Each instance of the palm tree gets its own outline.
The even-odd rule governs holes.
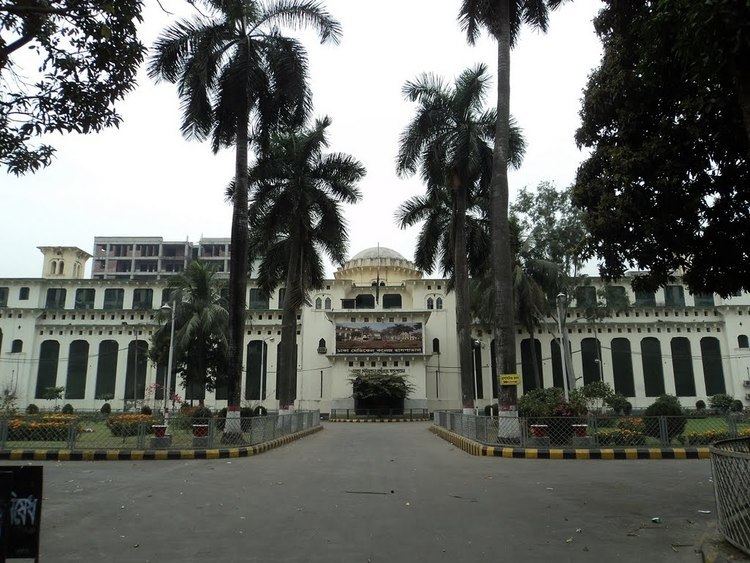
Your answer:
[[[484,27],[498,42],[498,93],[496,113],[497,117],[494,139],[493,169],[490,194],[491,242],[493,273],[493,287],[495,307],[492,326],[497,345],[495,346],[496,364],[501,373],[511,374],[516,372],[516,364],[513,295],[513,258],[511,253],[508,214],[509,194],[507,169],[509,146],[510,51],[524,22],[544,32],[547,28],[549,10],[557,8],[564,0],[462,0],[459,16],[461,27],[466,31],[469,42],[473,44]],[[500,403],[505,406],[515,403],[515,387],[500,388]]]
[[[197,390],[213,390],[225,380],[228,345],[227,337],[228,315],[225,300],[221,294],[225,284],[216,277],[214,268],[200,261],[192,261],[182,273],[169,279],[168,288],[171,292],[170,300],[174,302],[175,326],[173,358],[175,372],[181,374],[185,387],[195,394]],[[149,354],[152,361],[159,364],[167,364],[170,342],[171,314],[160,311],[156,319],[162,326],[154,333]]]
[[[296,349],[297,311],[307,300],[308,291],[322,287],[324,283],[323,253],[337,266],[345,262],[348,245],[347,225],[342,213],[341,203],[353,204],[361,200],[357,184],[366,175],[365,167],[352,157],[341,153],[323,153],[328,145],[327,130],[332,121],[327,117],[308,127],[280,132],[272,136],[268,147],[255,166],[249,170],[249,184],[253,194],[250,210],[251,256],[261,258],[257,280],[262,291],[269,293],[283,283],[285,288],[282,319],[282,333],[277,372],[280,409],[287,410],[293,405],[296,393]]]
[[[408,200],[397,214],[402,227],[426,219],[415,259],[418,265],[428,271],[432,270],[439,252],[444,271],[452,270],[452,280],[456,295],[456,308],[462,399],[465,410],[473,407],[474,396],[469,299],[469,282],[468,239],[472,237],[472,247],[480,242],[473,239],[480,231],[472,207],[478,202],[481,184],[488,182],[492,156],[491,144],[495,129],[496,115],[494,110],[485,110],[483,106],[488,87],[487,67],[480,65],[460,74],[453,85],[447,85],[436,76],[425,74],[405,84],[403,91],[406,99],[418,103],[417,112],[401,136],[397,165],[398,174],[406,176],[419,172],[427,186],[427,197]]]
[[[185,137],[201,140],[211,137],[214,153],[222,147],[234,145],[236,150],[235,179],[237,188],[234,192],[231,243],[229,294],[228,409],[233,412],[239,408],[248,269],[248,198],[247,183],[248,147],[254,141],[261,151],[267,143],[271,131],[278,126],[302,123],[310,110],[310,96],[307,84],[307,61],[305,49],[298,40],[283,35],[280,28],[313,27],[322,41],[338,42],[341,33],[340,24],[333,19],[320,2],[308,0],[194,0],[204,6],[200,16],[180,21],[164,30],[158,39],[149,66],[150,76],[177,84],[183,112],[182,132]]]

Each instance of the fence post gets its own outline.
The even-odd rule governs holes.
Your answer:
[[[663,446],[668,446],[670,442],[669,437],[668,431],[667,416],[659,416],[658,419],[660,434],[660,441]]]
[[[215,433],[215,419],[211,417],[208,421],[209,428],[208,429],[208,433],[207,448],[211,448],[213,445]]]
[[[593,442],[596,447],[600,446],[599,445],[598,440],[598,420],[596,415],[590,415],[589,428],[588,435],[593,438]]]
[[[728,429],[729,437],[732,438],[738,438],[738,433],[737,418],[735,414],[729,413],[726,418],[726,421]]]
[[[75,448],[75,444],[77,437],[77,421],[70,421],[68,428],[68,437],[67,441],[68,449],[72,450]]]

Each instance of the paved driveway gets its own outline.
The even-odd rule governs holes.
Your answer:
[[[605,560],[698,561],[694,547],[715,514],[708,461],[578,461],[516,460],[471,457],[428,432],[428,424],[327,424],[325,431],[254,458],[206,461],[84,462],[47,462],[43,536],[43,560],[114,561],[478,561],[601,561]],[[699,508],[713,511],[709,516],[698,513]],[[662,524],[650,523],[658,515]]]

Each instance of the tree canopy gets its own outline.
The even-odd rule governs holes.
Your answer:
[[[668,282],[676,270],[684,272],[684,280],[693,292],[716,292],[724,296],[750,287],[750,144],[743,120],[743,107],[750,109],[746,87],[750,78],[750,3],[729,0],[706,3],[678,0],[655,2],[619,2],[608,0],[594,23],[605,47],[602,63],[589,79],[581,112],[582,124],[575,137],[579,145],[593,150],[578,172],[574,190],[574,203],[585,211],[585,223],[590,231],[589,248],[603,260],[601,275],[614,279],[633,267],[648,271],[633,281],[636,288],[653,289]]]
[[[16,175],[31,172],[50,164],[55,148],[47,143],[35,143],[36,138],[48,133],[95,132],[122,122],[114,106],[135,85],[135,75],[144,53],[144,47],[137,38],[136,25],[141,19],[142,0],[0,0],[0,164]]]

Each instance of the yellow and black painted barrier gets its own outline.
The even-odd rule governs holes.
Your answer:
[[[425,422],[431,420],[428,416],[426,417],[404,418],[372,418],[374,419],[362,418],[351,419],[345,418],[332,418],[328,419],[328,422],[333,422],[337,423],[341,422],[358,423],[383,423],[406,422]]]
[[[211,449],[147,449],[141,450],[119,449],[96,450],[36,449],[24,449],[0,450],[0,460],[73,461],[98,461],[102,460],[117,461],[153,460],[217,459],[246,457],[259,454],[291,442],[308,435],[322,430],[322,426],[316,426],[266,442],[257,445]]]
[[[610,460],[665,459],[709,459],[709,447],[688,447],[682,448],[676,447],[654,448],[585,448],[581,449],[565,448],[535,448],[492,446],[488,446],[464,437],[438,426],[431,426],[430,431],[459,448],[472,455],[480,456],[526,459],[593,459]]]

